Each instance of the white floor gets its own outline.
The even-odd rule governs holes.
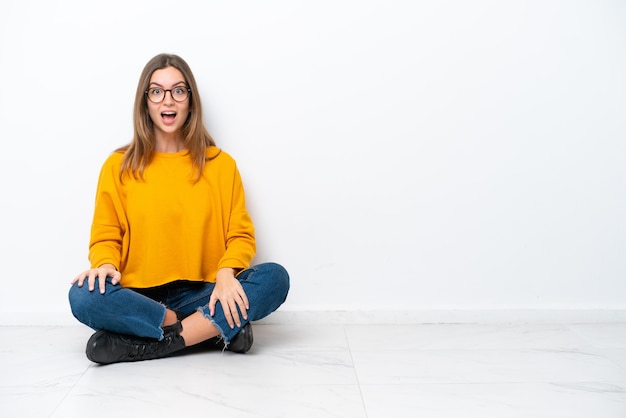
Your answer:
[[[9,418],[26,417],[222,417],[342,417],[395,418],[400,417],[559,418],[626,418],[626,323],[568,325],[529,324],[439,325],[353,325],[307,326],[254,324],[255,345],[247,355],[213,351],[151,361],[100,366],[91,363],[84,357],[84,345],[91,333],[86,327],[0,327],[0,416]]]

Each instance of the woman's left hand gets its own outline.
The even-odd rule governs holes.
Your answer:
[[[216,303],[219,301],[221,303],[225,317],[231,329],[236,325],[241,328],[241,318],[247,320],[247,311],[249,308],[249,303],[244,290],[241,284],[235,277],[235,270],[231,268],[222,268],[217,272],[216,279],[216,284],[209,301],[209,308],[211,316],[214,316]],[[241,316],[238,313],[241,312]]]

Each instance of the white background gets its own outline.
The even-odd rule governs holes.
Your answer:
[[[131,140],[133,96],[142,66],[160,51],[180,54],[190,65],[198,81],[208,127],[218,144],[238,161],[257,230],[259,251],[255,262],[270,260],[282,263],[291,272],[292,290],[283,311],[334,311],[533,309],[626,309],[626,3],[622,1],[251,1],[88,1],[0,0],[0,138],[1,275],[0,312],[5,321],[50,315],[71,320],[66,296],[71,277],[87,267],[87,245],[98,169],[111,150]]]

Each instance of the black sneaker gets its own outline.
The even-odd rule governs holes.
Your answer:
[[[177,324],[164,328],[164,337],[161,341],[153,339],[131,336],[102,330],[98,331],[92,335],[87,344],[86,351],[87,358],[94,362],[102,364],[108,364],[120,362],[130,362],[155,359],[166,357],[186,347],[183,338],[179,335],[182,330],[182,326],[179,321]]]
[[[244,325],[236,335],[232,339],[226,348],[226,350],[238,353],[245,353],[250,350],[253,343],[253,335],[252,326],[250,322],[249,322]]]

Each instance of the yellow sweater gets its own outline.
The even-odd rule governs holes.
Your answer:
[[[243,185],[235,162],[231,156],[215,147],[207,149],[207,156],[214,158],[206,162],[203,177],[193,184],[191,160],[185,151],[174,153],[155,153],[154,158],[145,170],[143,181],[126,174],[120,183],[119,172],[123,154],[119,152],[111,154],[102,167],[99,178],[91,233],[89,257],[92,269],[108,262],[115,265],[121,273],[123,286],[141,288],[157,286],[181,279],[186,280],[214,282],[217,270],[224,267],[243,269],[249,267],[256,250],[253,224],[246,209]]]

